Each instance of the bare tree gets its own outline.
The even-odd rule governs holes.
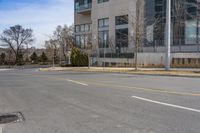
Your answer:
[[[59,25],[54,32],[53,38],[56,39],[59,44],[60,52],[60,57],[62,53],[62,56],[63,54],[65,60],[67,60],[67,51],[68,53],[75,44],[74,37],[74,27],[73,25],[68,27],[69,26],[65,25],[63,27]],[[61,56],[60,58],[62,58]]]
[[[152,33],[147,33],[145,29],[149,20],[146,19],[145,12],[145,0],[137,0],[136,3],[135,14],[134,14],[130,11],[129,10],[129,15],[127,20],[129,23],[132,30],[130,33],[129,38],[130,41],[134,43],[134,54],[135,70],[138,70],[138,52],[142,51],[142,47],[144,46],[145,40],[149,34],[154,34]],[[154,28],[155,31],[157,28],[156,24],[159,23],[160,19],[159,18],[155,18],[152,23],[153,23],[152,25]]]
[[[115,37],[111,36],[108,41],[109,41],[108,44],[111,51],[111,58],[113,58],[113,54],[115,51],[115,43],[114,38]]]
[[[70,26],[64,25],[62,33],[65,43],[66,50],[67,49],[72,49],[70,48],[74,47],[75,43],[74,36],[74,26],[72,25]]]
[[[179,50],[181,50],[182,39],[183,37],[182,35],[184,31],[185,20],[184,20],[185,18],[184,17],[186,13],[185,6],[186,2],[185,4],[185,1],[181,0],[174,0],[174,4],[173,2],[174,6],[173,15],[175,19],[174,24],[174,43],[179,45]]]
[[[50,40],[50,44],[53,49],[52,55],[53,53],[53,68],[55,64],[57,62],[59,51],[59,47],[60,47],[58,43],[60,41],[56,40]]]
[[[50,39],[50,40],[45,42],[46,53],[48,58],[49,58],[50,61],[52,61],[54,67],[54,64],[58,61],[59,49],[59,45],[57,40]]]
[[[176,40],[175,43],[179,44],[180,47],[180,49],[183,42],[183,38],[185,30],[186,21],[189,20],[196,20],[194,21],[197,23],[193,24],[190,25],[195,27],[193,28],[199,27],[200,14],[199,13],[199,4],[200,4],[199,0],[194,1],[178,0],[173,0],[174,8],[173,12],[174,22],[174,39]],[[199,28],[197,28],[197,43],[199,43]],[[194,10],[188,10],[185,8],[189,8]]]
[[[64,42],[62,34],[62,26],[58,25],[56,28],[56,29],[53,34],[54,41],[55,40],[57,40],[57,42],[59,46],[58,46],[60,50],[59,49],[60,61],[60,66],[61,64],[62,56],[63,54],[66,60],[65,51],[63,50],[64,46]],[[51,41],[52,43],[52,40]],[[55,49],[55,46],[54,47]]]
[[[14,61],[14,57],[13,59],[14,55],[13,52],[11,48],[8,48],[6,51],[8,55],[8,62],[9,68],[10,68]]]
[[[136,6],[135,11],[128,11],[129,15],[127,17],[124,21],[128,21],[128,22],[130,26],[131,31],[127,38],[125,38],[126,41],[128,37],[130,39],[128,40],[134,43],[134,54],[135,66],[135,70],[138,70],[138,55],[139,49],[140,51],[143,46],[144,40],[146,36],[145,27],[145,19],[144,12],[145,0],[137,0],[136,2]],[[135,12],[135,14],[132,13]]]
[[[113,58],[113,53],[115,53],[115,43],[114,38],[115,37],[111,36],[108,41],[108,44],[111,51],[111,60]],[[111,61],[110,62],[110,67],[111,65]]]
[[[93,52],[94,48],[92,44],[92,35],[90,34],[85,35],[86,39],[85,40],[86,44],[82,50],[83,52],[87,54],[88,58],[88,69],[90,69],[91,62],[90,58]]]
[[[6,60],[6,54],[4,52],[0,54],[0,65],[4,65],[4,64]]]
[[[15,55],[15,63],[17,64],[19,60],[19,56],[21,52],[21,50],[25,45],[29,44],[34,41],[33,36],[33,30],[31,29],[25,29],[21,26],[20,25],[16,25],[9,28],[10,29],[5,29],[3,32],[0,37],[0,41],[2,41],[4,47],[7,47],[11,49]]]
[[[50,42],[51,41],[45,41],[45,46],[44,44],[45,50],[45,52],[47,56],[49,59],[49,61],[52,61],[53,57],[53,53],[52,55],[53,51],[53,48]]]

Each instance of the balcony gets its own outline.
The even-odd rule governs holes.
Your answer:
[[[88,4],[79,5],[75,7],[75,12],[79,14],[87,14],[91,13],[92,3],[86,3]]]

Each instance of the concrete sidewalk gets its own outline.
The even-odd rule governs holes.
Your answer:
[[[117,68],[105,67],[107,68],[99,67],[91,67],[90,69],[87,67],[53,67],[48,68],[40,68],[40,71],[71,71],[94,72],[110,72],[123,73],[132,74],[147,75],[151,75],[168,76],[173,76],[190,77],[200,77],[200,69],[180,69],[174,68],[170,70],[172,71],[165,71],[165,69],[163,68],[139,68],[138,72],[137,70],[136,72],[134,68]]]

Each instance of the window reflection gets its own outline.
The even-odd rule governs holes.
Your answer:
[[[172,28],[171,26],[172,32],[172,39],[173,45],[191,45],[198,44],[200,35],[199,30],[199,25],[200,13],[199,15],[200,9],[200,2],[197,1],[199,0],[172,0]],[[148,38],[146,40],[146,46],[155,46],[153,45],[159,46],[157,45],[163,46],[165,45],[165,41],[164,43],[165,38],[166,28],[165,29],[166,23],[166,0],[153,0],[153,2],[150,0],[146,0],[146,21],[147,19],[146,33],[149,34],[152,30],[153,34],[151,36],[147,35]],[[153,30],[152,28],[153,25]]]

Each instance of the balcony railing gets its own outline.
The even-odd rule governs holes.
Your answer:
[[[78,13],[90,12],[92,7],[92,3],[87,3],[89,4],[86,4],[75,7],[75,12]]]

